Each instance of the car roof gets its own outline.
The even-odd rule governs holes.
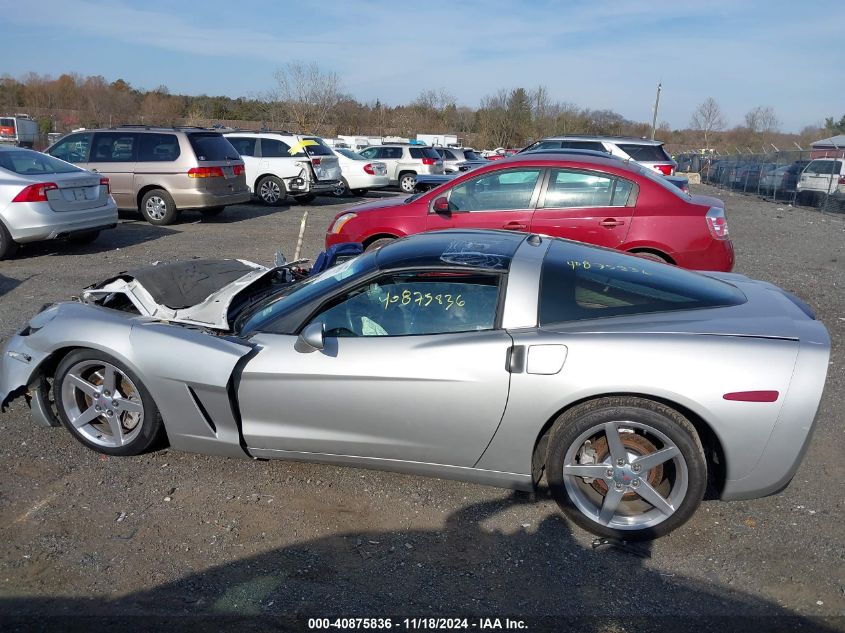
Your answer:
[[[585,135],[561,135],[559,136],[553,136],[540,139],[540,141],[553,140],[575,140],[598,141],[604,141],[614,143],[636,144],[645,145],[663,145],[664,141],[641,138],[639,137],[615,136]]]
[[[500,230],[442,230],[415,234],[389,243],[376,251],[376,264],[382,270],[396,269],[408,267],[464,267],[476,269],[507,270],[516,250],[529,234]]]
[[[624,160],[617,157],[608,156],[600,152],[589,155],[566,153],[552,151],[546,152],[538,150],[510,156],[494,162],[494,166],[512,165],[516,163],[536,163],[541,166],[550,163],[578,163],[584,165],[593,165],[597,167],[607,167],[613,170],[625,170],[641,175],[639,164],[634,161]],[[487,166],[478,169],[487,169]]]

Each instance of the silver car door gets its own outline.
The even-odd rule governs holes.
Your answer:
[[[503,329],[495,329],[500,281],[499,276],[460,272],[445,277],[440,273],[399,271],[385,274],[343,294],[322,308],[309,323],[322,325],[326,333],[323,350],[297,351],[296,336],[261,332],[251,338],[258,351],[243,368],[238,387],[244,439],[249,447],[254,448],[414,461],[470,467],[478,460],[498,426],[506,405],[510,375],[505,367],[512,340]]]

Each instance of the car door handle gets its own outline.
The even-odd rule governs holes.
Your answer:
[[[503,225],[503,228],[509,230],[527,230],[528,228],[527,224],[522,223],[513,221],[515,222],[509,222]]]
[[[625,224],[624,221],[613,218],[607,218],[600,222],[600,225],[607,228],[611,228]]]

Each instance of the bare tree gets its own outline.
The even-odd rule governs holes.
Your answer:
[[[329,112],[342,100],[341,84],[338,74],[331,72],[322,72],[315,62],[293,61],[278,69],[275,74],[277,86],[276,100],[284,103],[289,114],[298,127],[300,132],[309,132],[320,133],[322,126],[326,123]]]
[[[719,105],[712,97],[708,97],[693,113],[690,122],[690,127],[703,133],[705,148],[710,148],[709,135],[713,132],[723,130],[726,126],[726,121]]]
[[[769,133],[776,132],[779,127],[780,122],[774,112],[773,108],[769,106],[758,106],[749,111],[745,116],[745,120],[747,128],[753,133]]]

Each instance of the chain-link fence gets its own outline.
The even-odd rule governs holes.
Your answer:
[[[768,153],[758,153],[715,155],[705,155],[697,153],[682,153],[675,156],[679,173],[698,173],[703,183],[744,194],[753,195],[797,206],[811,206],[827,211],[845,212],[845,149],[827,152],[811,151],[780,151]]]

